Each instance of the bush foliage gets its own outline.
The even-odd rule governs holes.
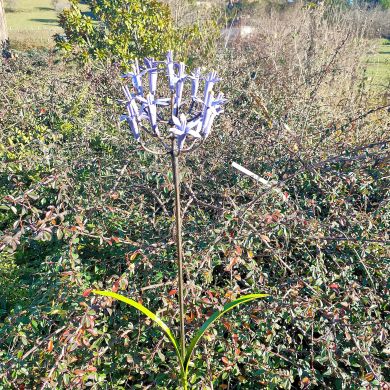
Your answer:
[[[202,23],[194,19],[191,24],[181,25],[174,22],[169,5],[156,0],[89,0],[81,3],[77,0],[72,0],[70,7],[63,10],[59,17],[60,24],[64,30],[64,34],[56,36],[57,47],[68,53],[72,53],[79,60],[86,62],[97,60],[113,62],[117,61],[124,65],[131,59],[146,57],[158,57],[172,49],[179,53],[186,58],[194,56],[194,51],[199,52],[199,47],[210,50],[217,36],[215,25],[209,17]],[[82,12],[82,7],[88,6],[89,12]]]
[[[365,75],[365,38],[341,15],[329,21],[320,7],[309,12],[294,7],[281,14],[262,13],[262,26],[252,37],[228,42],[228,50],[220,52],[214,61],[224,78],[223,87],[230,100],[227,111],[202,149],[182,160],[186,289],[187,329],[191,333],[217,308],[242,294],[267,291],[273,298],[232,314],[207,334],[207,342],[197,348],[190,380],[194,388],[268,389],[293,388],[354,389],[386,386],[388,350],[388,294],[390,210],[389,193],[389,134],[390,122],[388,97],[371,88]],[[88,296],[88,288],[107,289],[132,297],[157,313],[171,328],[177,326],[175,245],[172,236],[173,223],[172,182],[168,159],[141,152],[118,120],[121,112],[115,101],[121,96],[118,67],[111,65],[99,70],[83,70],[41,53],[2,61],[0,72],[0,259],[1,263],[0,384],[3,388],[144,388],[173,389],[178,382],[170,367],[177,362],[163,335],[136,313],[112,299]],[[231,168],[233,160],[270,181],[267,188]]]

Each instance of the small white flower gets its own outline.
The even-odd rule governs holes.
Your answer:
[[[217,77],[217,73],[215,71],[211,71],[206,77],[205,82],[204,99],[205,101],[207,97],[212,90],[215,83],[219,82],[221,79]]]
[[[145,58],[144,61],[148,75],[149,83],[149,89],[151,94],[155,95],[157,87],[158,68],[157,65],[158,65],[154,60],[153,58]]]
[[[190,80],[191,78],[191,95],[192,99],[196,100],[199,87],[200,80],[201,74],[201,70],[200,68],[196,68],[191,74],[189,77]]]
[[[179,151],[182,150],[187,136],[189,135],[195,138],[202,138],[198,131],[194,130],[195,127],[197,127],[200,121],[199,119],[194,121],[187,122],[187,118],[186,118],[185,114],[181,114],[180,119],[175,116],[172,117],[175,127],[170,129],[170,132],[177,138],[178,146]]]
[[[177,114],[181,104],[184,87],[184,83],[187,77],[185,73],[185,64],[181,62],[181,63],[178,64],[178,75],[176,78],[176,84],[175,105],[175,111]]]
[[[175,91],[176,82],[177,82],[175,73],[174,71],[175,63],[173,60],[173,52],[171,51],[170,50],[167,54],[167,58],[166,62],[167,72],[169,82],[169,86],[171,91]]]

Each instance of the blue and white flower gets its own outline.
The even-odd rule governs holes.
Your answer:
[[[188,135],[189,135],[195,138],[201,138],[200,133],[193,128],[198,127],[200,121],[199,119],[194,121],[188,122],[185,114],[181,114],[180,119],[175,116],[172,117],[173,122],[175,125],[175,127],[170,129],[170,132],[176,137],[177,141],[178,149],[179,151],[183,149],[184,143]]]
[[[199,88],[201,74],[201,70],[200,68],[196,68],[191,74],[189,77],[189,78],[191,81],[191,97],[193,100],[197,100],[197,95]]]
[[[213,89],[215,83],[219,82],[221,79],[217,77],[217,73],[214,71],[212,71],[206,76],[205,81],[204,100],[206,100],[206,99],[209,94]]]
[[[140,70],[138,61],[137,58],[132,66],[132,68],[133,72],[130,72],[122,76],[125,78],[131,78],[134,89],[136,94],[143,95],[142,77],[144,73]]]
[[[151,58],[145,58],[144,61],[146,68],[146,72],[148,73],[149,85],[149,90],[152,95],[155,95],[157,88],[158,68],[158,63],[153,60],[155,59]]]
[[[175,70],[175,63],[173,60],[173,52],[171,51],[170,50],[167,54],[166,64],[167,70],[167,74],[169,82],[169,87],[172,93],[173,92],[175,91],[176,83],[177,77],[176,79]]]

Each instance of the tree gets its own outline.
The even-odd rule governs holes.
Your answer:
[[[6,23],[4,7],[3,0],[0,0],[0,46],[2,46],[7,42],[8,38],[7,27]]]
[[[64,30],[65,34],[56,36],[57,47],[74,54],[86,61],[92,59],[116,61],[123,63],[136,57],[158,56],[170,49],[175,49],[184,50],[183,40],[188,41],[199,35],[196,27],[178,28],[173,25],[170,9],[168,5],[156,0],[85,0],[84,2],[89,8],[91,12],[83,13],[80,8],[78,0],[71,0],[71,6],[60,14],[60,24]]]

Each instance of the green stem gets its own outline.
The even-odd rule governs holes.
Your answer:
[[[182,374],[182,384],[183,390],[188,390],[188,383],[187,378],[187,374],[183,369]]]

